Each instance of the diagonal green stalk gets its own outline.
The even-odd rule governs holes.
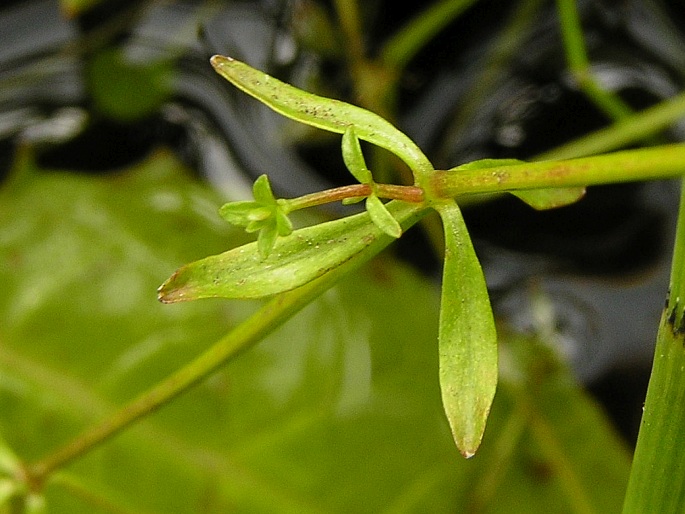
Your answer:
[[[597,81],[593,75],[584,40],[584,36],[577,7],[576,0],[557,0],[557,9],[559,14],[565,51],[570,70],[583,91],[606,115],[615,120],[620,120],[630,115],[633,111],[620,97],[604,89]]]
[[[508,71],[511,62],[516,53],[520,51],[522,44],[526,42],[531,28],[538,19],[537,14],[545,0],[524,0],[517,4],[506,24],[486,50],[487,54],[479,68],[469,82],[470,84],[461,101],[458,109],[445,129],[443,139],[444,143],[436,153],[436,161],[444,163],[444,156],[449,154],[450,143],[464,137],[464,131],[469,130],[469,126],[485,102],[493,93],[499,82]]]
[[[634,114],[606,128],[591,133],[537,156],[537,160],[566,159],[596,154],[611,151],[652,136],[683,118],[685,114],[685,93],[681,93],[654,106]]]
[[[681,198],[670,284],[670,292],[662,316],[656,344],[653,366],[644,407],[644,411],[622,514],[639,514],[646,513],[675,514],[682,513],[685,502],[685,450],[685,435],[685,389],[685,187],[682,188]]]
[[[442,0],[429,7],[420,15],[412,20],[386,43],[381,53],[381,61],[386,65],[398,70],[404,68],[413,57],[446,26],[478,0]]]

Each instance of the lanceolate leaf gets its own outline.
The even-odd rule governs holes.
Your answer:
[[[294,120],[328,131],[344,134],[348,127],[353,126],[357,137],[386,149],[400,157],[416,174],[425,176],[433,170],[431,163],[414,142],[385,119],[365,109],[340,101],[322,97],[300,90],[230,57],[216,55],[211,58],[211,63],[217,72],[237,87],[265,104],[275,111]]]
[[[437,207],[443,222],[445,234],[445,258],[443,276],[439,334],[439,374],[444,408],[457,446],[463,455],[468,458],[475,453],[480,444],[495,391],[498,377],[497,352],[497,339],[493,316],[483,274],[459,209],[455,203],[441,205]]]
[[[545,210],[565,206],[574,203],[582,198],[585,194],[585,187],[569,187],[567,188],[545,188],[513,191],[509,191],[521,200],[537,210]],[[525,162],[517,159],[483,159],[475,161],[453,168],[457,173],[459,170],[484,169],[497,166],[519,165]]]
[[[272,243],[268,241],[247,244],[219,255],[212,256],[189,264],[176,271],[159,289],[159,300],[169,303],[212,297],[235,298],[260,298],[296,288],[326,273],[361,252],[366,251],[370,258],[394,240],[372,222],[367,212],[298,230],[289,236],[277,239],[267,259],[261,256],[259,246]],[[392,218],[409,227],[421,217],[424,207],[400,202],[389,202],[387,208]]]

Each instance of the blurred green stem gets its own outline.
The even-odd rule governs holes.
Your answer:
[[[671,514],[682,513],[685,503],[685,411],[685,292],[685,186],[681,191],[681,200],[672,267],[669,296],[662,316],[656,344],[653,366],[644,407],[644,411],[622,514],[639,514],[648,513]]]
[[[341,29],[345,37],[345,51],[347,56],[353,67],[361,62],[364,58],[365,51],[363,42],[359,8],[357,0],[335,0],[335,6]]]
[[[160,383],[133,400],[101,423],[88,430],[54,453],[28,467],[27,474],[33,488],[39,489],[52,472],[67,465],[108,440],[141,418],[153,412],[191,387],[196,383],[205,378],[222,365],[263,338],[306,305],[330,285],[324,275],[324,280],[315,281],[301,288],[279,296],[270,301],[249,318],[221,339],[197,358]]]
[[[569,67],[580,88],[608,117],[614,120],[620,120],[630,115],[632,110],[620,97],[604,89],[597,81],[593,75],[585,44],[583,32],[577,7],[576,0],[557,0],[557,8],[560,20],[565,51]]]
[[[380,59],[383,64],[397,70],[403,69],[408,63],[423,48],[443,29],[469,7],[478,0],[442,0],[429,7],[421,14],[413,19],[386,43],[381,53]]]
[[[685,93],[680,94],[622,120],[605,129],[594,132],[536,157],[540,160],[563,159],[596,154],[602,152],[607,152],[652,136],[685,116]]]
[[[435,162],[445,162],[446,156],[450,154],[453,142],[463,138],[481,109],[498,85],[512,62],[514,56],[528,39],[531,30],[538,18],[537,14],[543,4],[544,0],[522,0],[515,7],[506,24],[489,45],[486,57],[479,61],[479,67],[469,80],[469,85],[461,100],[457,109],[444,131],[443,143],[435,154]]]

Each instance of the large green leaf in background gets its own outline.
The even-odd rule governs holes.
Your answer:
[[[46,488],[50,513],[283,513],[474,512],[575,512],[579,493],[600,512],[617,511],[627,475],[628,457],[602,416],[557,365],[550,353],[529,341],[504,344],[508,373],[503,376],[480,454],[466,462],[455,449],[440,401],[437,365],[438,286],[387,257],[381,257],[321,297],[267,339],[185,395],[59,473]],[[21,458],[31,461],[41,458],[201,352],[255,308],[255,303],[212,300],[164,306],[155,301],[156,287],[178,266],[239,244],[244,238],[218,218],[219,197],[192,179],[168,153],[160,152],[136,168],[101,177],[33,169],[28,160],[0,190],[0,435]]]

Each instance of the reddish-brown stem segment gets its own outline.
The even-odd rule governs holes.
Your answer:
[[[372,186],[368,184],[355,184],[353,185],[343,186],[314,193],[302,196],[294,199],[284,200],[287,210],[292,211],[322,205],[351,198],[360,198],[367,197],[373,193],[382,198],[394,200],[399,200],[411,203],[420,203],[424,201],[424,194],[422,189],[416,186],[406,186],[387,184],[375,184]]]

